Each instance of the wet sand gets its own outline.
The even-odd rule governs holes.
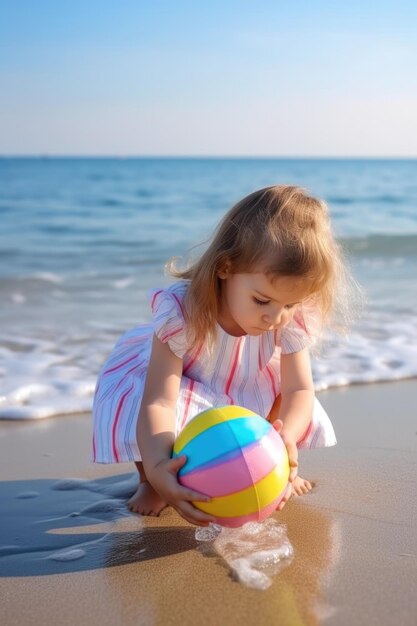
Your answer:
[[[65,417],[35,422],[0,422],[0,499],[1,503],[0,592],[0,622],[7,626],[48,624],[155,625],[185,624],[252,624],[294,626],[305,624],[353,625],[415,625],[417,612],[417,381],[361,386],[321,393],[319,398],[333,419],[339,443],[335,448],[302,452],[300,473],[318,483],[313,493],[293,500],[274,519],[286,525],[295,558],[272,578],[272,585],[266,590],[251,589],[236,581],[223,561],[195,539],[195,529],[168,508],[158,519],[126,515],[125,500],[133,485],[130,466],[95,466],[89,463],[90,422],[88,416]]]

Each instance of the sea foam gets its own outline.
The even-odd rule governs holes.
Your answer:
[[[211,524],[206,528],[196,529],[195,537],[198,542],[206,542],[211,543],[214,552],[218,554],[227,564],[230,569],[232,577],[244,585],[255,589],[264,590],[271,586],[273,577],[284,567],[288,566],[291,562],[293,557],[293,548],[288,538],[285,524],[280,524],[275,520],[270,518],[261,523],[250,522],[239,528],[224,528],[215,524]]]
[[[117,338],[117,333],[109,327],[91,325],[90,332],[78,333],[72,337],[60,334],[48,338],[30,337],[0,337],[0,419],[41,419],[61,415],[77,414],[90,411],[97,376],[102,364]],[[348,337],[327,335],[318,354],[313,356],[312,365],[316,391],[343,386],[398,380],[417,377],[417,325],[415,316],[408,312],[393,314],[382,311],[373,311],[357,323]]]

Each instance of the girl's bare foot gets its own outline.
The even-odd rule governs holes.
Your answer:
[[[292,484],[292,491],[291,496],[300,496],[305,494],[312,490],[313,486],[309,481],[304,479],[297,475]]]
[[[167,506],[167,503],[163,501],[157,492],[153,488],[147,480],[139,483],[138,489],[128,502],[128,507],[130,511],[143,515],[158,516],[163,509]]]

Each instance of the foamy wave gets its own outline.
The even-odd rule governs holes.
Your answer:
[[[313,371],[316,389],[319,390],[359,383],[385,382],[417,377],[417,325],[415,317],[398,315],[394,318],[390,315],[379,313],[373,313],[360,323],[353,333],[346,339],[328,336],[324,344],[322,350],[323,357],[313,359]]]
[[[16,304],[25,304],[27,300],[27,299],[23,294],[19,293],[12,293],[10,297],[11,301]]]
[[[88,324],[83,333],[64,336],[61,331],[51,329],[49,337],[21,337],[0,336],[0,419],[38,419],[90,411],[97,375],[105,358],[114,344],[120,329],[115,329],[108,324],[97,322]],[[361,321],[348,339],[332,336],[327,337],[322,348],[321,356],[313,358],[313,373],[317,391],[340,386],[398,380],[417,377],[417,322],[412,313],[395,315],[374,311]]]
[[[126,289],[126,288],[131,286],[134,282],[134,278],[132,277],[128,277],[126,278],[120,279],[113,282],[113,285],[115,289]]]
[[[0,370],[1,382],[0,405],[0,419],[40,419],[55,416],[90,411],[95,384],[95,373],[99,367],[92,347],[82,342],[61,340],[61,343],[45,340],[20,338],[10,339],[0,338]]]
[[[34,274],[34,278],[47,282],[55,284],[60,284],[64,282],[64,278],[62,276],[55,273],[49,272],[38,272]]]
[[[367,236],[347,238],[341,239],[342,244],[348,248],[351,254],[359,256],[369,256],[367,257],[379,256],[384,259],[394,257],[401,257],[416,256],[417,252],[417,234],[400,234],[396,235],[391,233],[389,234],[371,234]]]
[[[20,420],[33,419],[41,419],[61,415],[83,413],[91,410],[91,401],[94,390],[94,380],[86,383],[73,382],[63,385],[61,381],[53,381],[49,384],[32,384],[19,386],[7,394],[0,396],[0,418]]]

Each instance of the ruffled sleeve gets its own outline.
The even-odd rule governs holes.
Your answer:
[[[280,345],[282,354],[288,354],[300,351],[307,347],[311,347],[315,342],[319,333],[320,322],[317,309],[313,304],[309,305],[303,305],[298,307],[293,318],[282,330],[280,336]]]
[[[172,352],[177,356],[182,358],[187,350],[186,331],[186,327],[183,302],[186,290],[186,286],[180,283],[166,289],[162,289],[154,290],[151,294],[151,307],[153,319],[153,325],[155,333],[162,343],[167,343]]]

